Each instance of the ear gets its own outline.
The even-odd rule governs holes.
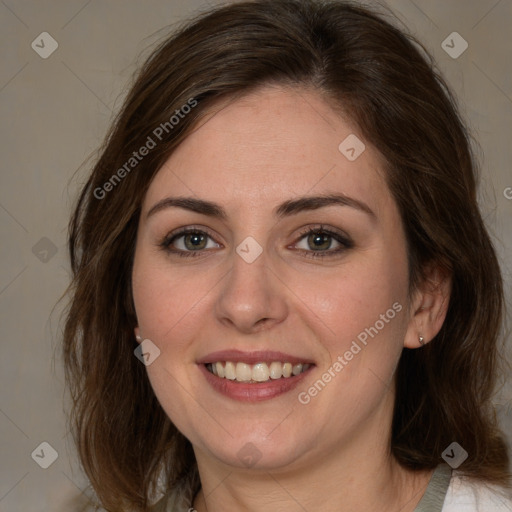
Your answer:
[[[446,317],[448,308],[451,290],[451,276],[448,271],[444,270],[438,265],[430,265],[425,270],[425,274],[423,282],[419,284],[411,304],[409,325],[404,340],[404,346],[408,348],[418,348],[432,340],[440,331]]]
[[[134,329],[134,331],[135,337],[138,343],[141,343],[143,340],[140,334],[140,331],[138,326],[137,325]]]

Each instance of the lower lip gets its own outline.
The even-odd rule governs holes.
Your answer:
[[[207,381],[215,390],[223,395],[235,400],[247,402],[253,402],[271,399],[293,390],[309,372],[313,366],[304,372],[298,375],[287,378],[282,378],[259,383],[246,383],[234,381],[224,378],[217,377],[208,370],[204,364],[199,364],[200,369],[204,375]]]

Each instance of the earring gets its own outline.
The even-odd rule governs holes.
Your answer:
[[[420,345],[424,346],[425,344],[424,339],[420,334],[419,339],[419,341]]]
[[[141,336],[137,334],[136,337],[135,335],[137,341],[140,342],[142,342],[143,341]]]

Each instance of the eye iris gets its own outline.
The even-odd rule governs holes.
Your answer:
[[[330,235],[320,232],[319,232],[308,235],[308,244],[310,248],[321,249],[329,249],[331,244],[331,239]]]
[[[184,244],[187,249],[191,250],[204,249],[207,238],[204,234],[198,233],[192,233],[184,236]]]

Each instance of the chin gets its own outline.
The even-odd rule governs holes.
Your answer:
[[[293,465],[305,452],[305,446],[309,444],[305,439],[301,440],[287,432],[276,434],[275,430],[269,438],[268,432],[271,430],[264,429],[264,433],[259,434],[253,430],[236,429],[237,434],[232,437],[227,434],[221,439],[204,439],[200,444],[204,446],[209,455],[214,457],[226,465],[242,469],[261,470],[267,471],[276,470]]]

